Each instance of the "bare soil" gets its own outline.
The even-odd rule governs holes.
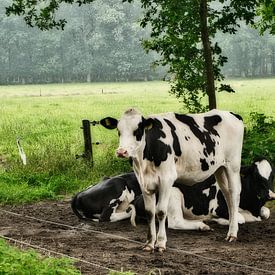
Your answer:
[[[238,241],[234,243],[227,243],[224,239],[228,230],[227,226],[221,226],[214,223],[209,224],[214,231],[204,232],[167,230],[168,239],[167,248],[164,254],[145,252],[141,250],[142,244],[146,240],[147,225],[139,222],[137,228],[133,228],[128,220],[115,223],[100,223],[92,222],[84,226],[72,212],[69,201],[55,202],[50,201],[18,206],[9,206],[1,207],[0,210],[7,210],[41,219],[78,227],[77,229],[62,226],[13,215],[0,211],[0,235],[31,243],[38,246],[59,252],[91,262],[95,264],[117,270],[132,271],[138,274],[262,274],[275,273],[275,212],[271,213],[271,218],[266,221],[241,225],[239,230]],[[75,262],[76,266],[80,269],[83,274],[108,274],[107,270],[81,262]],[[122,238],[130,238],[132,242]]]

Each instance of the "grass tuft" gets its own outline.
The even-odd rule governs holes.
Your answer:
[[[17,248],[8,245],[5,241],[0,239],[0,273],[2,274],[27,275],[31,274],[42,275],[60,275],[64,274],[69,275],[77,275],[81,273],[73,266],[73,262],[69,259],[63,258],[43,257],[33,250],[29,249],[22,252],[22,251]]]

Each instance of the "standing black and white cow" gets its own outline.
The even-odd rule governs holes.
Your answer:
[[[116,122],[119,135],[119,147],[116,152],[118,157],[131,157],[133,161],[133,167],[142,191],[149,224],[149,229],[144,250],[151,251],[156,247],[161,252],[165,250],[167,240],[165,226],[168,204],[172,187],[175,181],[179,179],[190,185],[203,181],[214,174],[225,197],[229,211],[229,229],[226,240],[232,241],[237,238],[238,226],[238,209],[241,186],[240,177],[240,164],[244,127],[240,116],[224,111],[213,110],[202,114],[183,115],[172,113],[151,116],[146,119],[133,108],[124,113],[119,122]],[[159,222],[158,234],[156,234],[155,213]],[[156,192],[158,192],[158,201],[156,205]],[[111,121],[106,121],[107,125]]]
[[[178,181],[174,183],[170,197],[167,212],[168,228],[186,230],[209,230],[208,226],[201,221],[213,220],[222,225],[228,225],[228,217],[229,219],[228,209],[224,197],[214,176],[212,176],[204,181],[192,186],[187,186]],[[240,198],[240,202],[238,219],[238,223],[261,221],[269,218],[270,214],[270,210],[264,206],[267,201],[271,200],[275,200],[275,194],[273,190],[274,172],[271,164],[264,158],[257,158],[251,166],[241,166],[241,178],[242,188]],[[139,195],[130,203],[128,211],[131,211],[131,223],[135,226],[135,217],[146,218],[144,202],[142,195]]]
[[[86,219],[103,222],[104,221],[109,221],[113,222],[129,218],[131,214],[125,211],[129,208],[129,203],[133,201],[135,197],[141,194],[141,191],[137,180],[134,173],[129,173],[114,177],[105,179],[101,182],[95,185],[90,187],[74,196],[71,202],[71,206],[74,213],[81,219]]]

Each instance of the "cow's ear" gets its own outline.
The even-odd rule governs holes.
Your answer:
[[[107,118],[104,118],[100,120],[100,124],[104,127],[108,129],[113,129],[117,128],[118,120],[114,118],[110,117],[105,117]]]
[[[154,120],[152,118],[144,119],[143,117],[143,125],[145,130],[148,130],[152,128],[154,123]]]

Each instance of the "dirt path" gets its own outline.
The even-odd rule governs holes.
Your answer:
[[[141,244],[145,241],[147,228],[145,224],[139,224],[137,228],[133,228],[128,221],[113,223],[93,223],[83,226],[71,211],[69,202],[42,202],[35,204],[0,208],[6,210],[41,219],[78,227],[79,229],[72,228],[13,215],[0,211],[0,235],[29,242],[35,245],[76,257],[102,266],[117,270],[130,270],[142,274],[199,274],[268,274],[258,269],[263,269],[275,273],[275,212],[273,212],[270,219],[266,221],[250,224],[240,225],[239,238],[236,243],[228,243],[223,240],[227,232],[227,227],[221,226],[214,223],[210,224],[214,231],[208,232],[193,232],[168,230],[168,249],[162,256],[158,253],[149,254],[141,251]],[[83,274],[105,274],[109,271],[81,262],[75,263]],[[250,269],[243,265],[251,266],[256,269]],[[118,236],[131,239],[132,241],[120,238]],[[240,265],[233,265],[225,262],[235,263]],[[99,232],[109,233],[104,234]]]

